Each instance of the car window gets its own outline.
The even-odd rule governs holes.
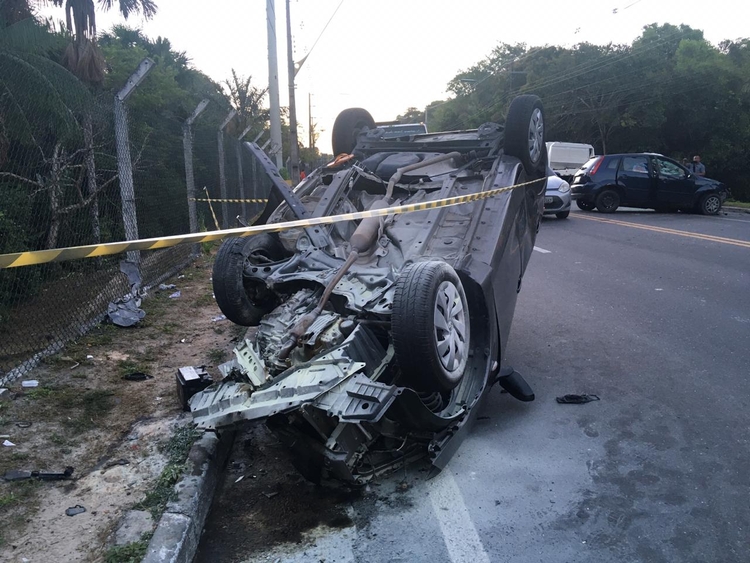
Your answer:
[[[648,175],[648,158],[644,156],[625,156],[622,160],[622,166],[621,171],[630,173],[643,174]]]
[[[657,158],[657,161],[659,169],[659,174],[661,177],[674,178],[685,178],[685,171],[675,163],[674,163],[662,158]]]

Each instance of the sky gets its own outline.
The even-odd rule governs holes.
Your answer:
[[[583,41],[599,44],[632,42],[649,23],[687,24],[702,31],[711,43],[750,36],[747,17],[737,13],[738,0],[538,0],[531,2],[500,0],[297,0],[290,0],[294,58],[295,62],[310,54],[296,77],[296,101],[301,143],[307,145],[308,100],[320,135],[318,145],[322,152],[330,152],[330,132],[338,111],[350,107],[365,107],[377,121],[393,120],[409,107],[424,108],[428,103],[449,97],[445,86],[457,73],[486,58],[499,42],[570,46]],[[177,51],[185,51],[196,67],[220,83],[227,79],[234,68],[239,75],[251,76],[255,86],[268,86],[267,0],[156,0],[159,11],[150,22],[133,16],[126,22],[114,12],[97,15],[98,30],[106,30],[118,22],[140,28],[148,37],[166,36]],[[287,106],[289,98],[287,61],[285,0],[270,0],[275,6],[281,106]],[[62,17],[62,10],[48,7],[41,13]],[[336,11],[326,30],[322,31]]]

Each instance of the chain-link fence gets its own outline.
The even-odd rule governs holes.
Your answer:
[[[250,220],[262,209],[262,203],[199,201],[209,199],[266,198],[271,185],[247,149],[241,149],[235,126],[220,130],[229,108],[215,101],[203,103],[202,113],[185,119],[172,107],[156,104],[148,85],[148,67],[157,63],[144,61],[120,90],[95,92],[58,65],[43,57],[19,54],[0,48],[0,254],[181,234],[196,231],[238,226],[237,216]],[[108,305],[131,292],[129,280],[120,270],[120,262],[127,259],[138,267],[141,289],[157,284],[187,265],[200,249],[192,244],[163,250],[0,270],[0,383],[20,375],[107,316]],[[219,168],[223,151],[223,175]]]

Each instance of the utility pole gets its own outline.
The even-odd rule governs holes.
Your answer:
[[[272,149],[276,151],[275,156],[276,167],[280,169],[283,165],[283,152],[282,148],[278,72],[276,27],[275,0],[267,0],[267,30],[269,73],[269,88],[271,143]]]
[[[312,110],[311,99],[311,92],[308,95],[308,105],[309,121],[308,125],[309,137],[309,148],[312,150],[315,146],[315,142],[313,124]]]
[[[299,157],[299,153],[297,131],[296,104],[295,97],[295,66],[293,58],[291,29],[290,0],[286,0],[286,17],[288,68],[289,82],[289,109],[290,131],[290,175],[292,182],[292,186],[298,184],[300,180]]]

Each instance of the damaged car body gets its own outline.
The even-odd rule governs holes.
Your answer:
[[[504,126],[488,122],[475,130],[431,133],[388,139],[375,126],[370,113],[358,108],[342,111],[332,131],[335,161],[314,171],[292,190],[282,181],[272,163],[254,143],[244,144],[262,163],[274,184],[269,202],[255,224],[274,223],[441,200],[521,184],[518,188],[460,205],[292,229],[223,241],[216,258],[212,280],[218,305],[230,321],[250,327],[232,360],[219,367],[223,378],[192,397],[189,405],[198,428],[219,431],[262,420],[294,453],[295,465],[312,482],[328,476],[359,484],[427,454],[436,468],[443,468],[460,443],[489,389],[497,381],[518,399],[531,400],[534,394],[518,374],[501,366],[501,355],[509,334],[517,297],[542,216],[547,170],[542,103],[535,95],[524,95],[512,101]]]

